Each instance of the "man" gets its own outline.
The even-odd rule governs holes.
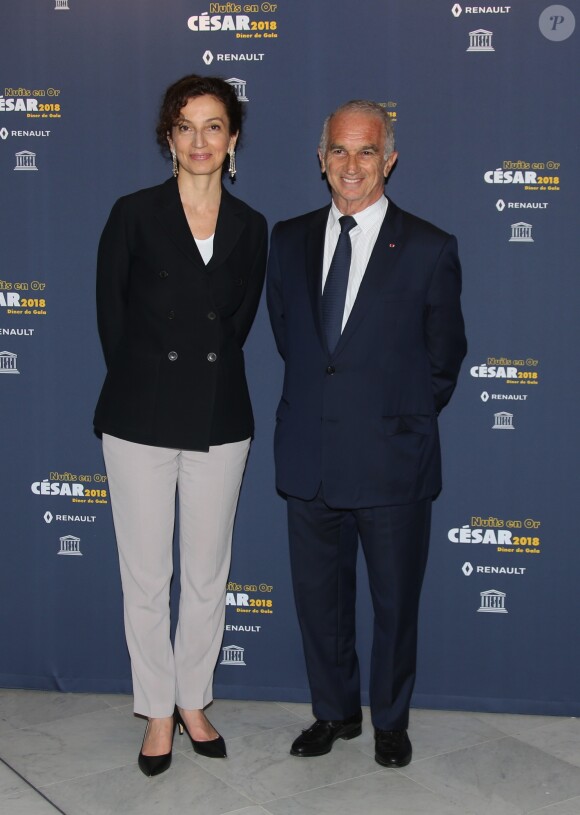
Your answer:
[[[466,347],[460,303],[461,273],[455,237],[401,210],[384,196],[384,183],[396,161],[392,126],[383,107],[368,101],[352,101],[337,109],[325,122],[318,155],[332,193],[332,206],[275,225],[269,263],[268,304],[277,346],[285,362],[284,388],[278,410],[275,443],[277,486],[287,499],[292,577],[316,722],[293,742],[291,753],[302,758],[327,754],[337,738],[349,739],[361,734],[359,671],[355,645],[355,591],[358,536],[366,559],[374,613],[374,626],[369,695],[378,764],[398,768],[411,762],[412,748],[407,734],[409,707],[415,676],[418,606],[428,547],[431,504],[442,487],[437,417],[452,395]]]

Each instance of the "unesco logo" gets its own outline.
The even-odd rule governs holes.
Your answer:
[[[234,666],[245,666],[246,664],[244,658],[245,648],[237,645],[231,645],[229,646],[222,647],[222,659],[220,663],[221,665]]]
[[[17,367],[17,361],[18,355],[15,353],[7,351],[0,351],[0,374],[18,374],[20,373]]]

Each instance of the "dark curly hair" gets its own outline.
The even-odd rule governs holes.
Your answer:
[[[205,77],[193,74],[184,77],[169,86],[165,92],[159,113],[156,131],[156,138],[162,153],[167,157],[171,156],[167,138],[168,134],[179,119],[180,110],[188,103],[189,99],[205,95],[211,95],[224,104],[228,119],[230,135],[238,133],[238,144],[241,131],[244,110],[232,86],[223,79],[215,77]]]

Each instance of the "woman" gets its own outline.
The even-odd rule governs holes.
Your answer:
[[[209,757],[226,757],[225,744],[202,711],[212,700],[212,677],[222,638],[233,523],[241,481],[254,424],[245,375],[242,347],[257,311],[265,272],[267,233],[265,218],[222,188],[222,173],[227,156],[230,176],[235,175],[235,147],[241,131],[242,108],[231,85],[220,79],[188,75],[166,89],[157,127],[157,141],[172,159],[174,179],[122,198],[115,203],[99,244],[97,283],[98,326],[108,371],[95,414],[95,427],[101,432],[119,554],[124,598],[126,636],[131,659],[135,712],[149,718],[138,762],[145,775],[157,775],[169,768],[175,723],[186,728],[196,751]],[[169,593],[176,490],[179,496],[181,597],[174,647],[170,643]]]

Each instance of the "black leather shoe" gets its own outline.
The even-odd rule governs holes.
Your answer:
[[[195,752],[200,755],[210,758],[227,758],[227,754],[225,742],[222,736],[218,734],[217,738],[212,740],[202,741],[195,740],[189,733],[181,715],[177,707],[174,714],[180,735],[185,731],[189,737]]]
[[[197,741],[190,737],[194,751],[198,754],[210,758],[227,758],[227,754],[225,742],[222,736],[218,735],[215,739],[207,741]]]
[[[144,755],[141,748],[138,758],[138,765],[141,770],[146,776],[150,777],[158,775],[166,771],[170,767],[172,759],[172,751],[166,754],[152,756]],[[143,740],[143,744],[146,739],[150,721],[148,721]]]
[[[387,767],[404,767],[410,763],[412,756],[412,746],[406,730],[398,730],[390,731],[375,729],[375,760],[381,765]]]
[[[330,752],[335,741],[340,738],[346,740],[354,738],[361,734],[362,713],[360,711],[353,716],[343,720],[316,720],[314,724],[300,735],[293,743],[290,751],[291,755],[301,757],[314,757],[323,755]]]
[[[172,753],[156,756],[147,756],[140,752],[138,758],[138,765],[141,770],[146,776],[150,777],[158,775],[166,771],[170,767],[172,758]]]

